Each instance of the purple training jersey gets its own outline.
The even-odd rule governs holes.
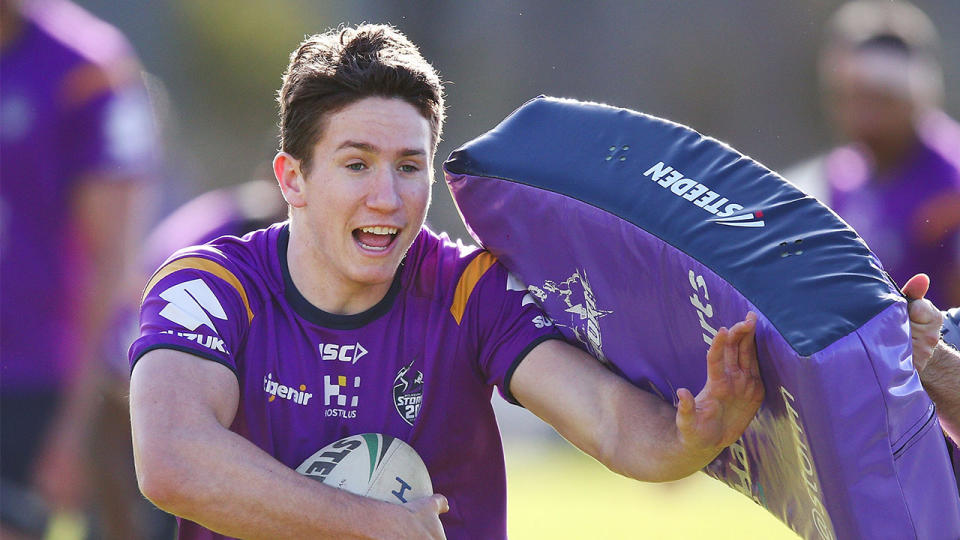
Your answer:
[[[827,155],[824,165],[830,191],[830,206],[862,236],[897,283],[901,285],[914,274],[922,272],[931,275],[931,287],[928,296],[935,304],[944,308],[960,304],[960,126],[942,114],[933,114],[921,124],[919,141],[907,158],[893,170],[880,175],[874,171],[867,156],[852,145],[840,148]]]
[[[139,65],[123,37],[113,28],[75,6],[62,2],[44,2],[26,13],[12,41],[6,44],[0,57],[0,221],[0,279],[3,289],[0,298],[0,348],[3,356],[0,374],[3,390],[55,389],[69,376],[78,339],[74,326],[76,293],[85,279],[84,253],[78,251],[71,215],[71,202],[78,186],[87,179],[128,180],[145,174],[155,161],[152,121],[145,90],[139,82]]]
[[[525,291],[489,253],[450,242],[424,228],[413,243],[386,296],[367,311],[353,315],[333,315],[311,305],[293,285],[287,267],[288,224],[278,224],[240,239],[225,236],[203,246],[179,251],[153,276],[146,288],[141,309],[141,336],[130,349],[131,369],[143,354],[155,348],[177,349],[220,363],[236,373],[240,386],[240,404],[232,429],[293,469],[322,447],[343,437],[366,432],[382,433],[405,440],[419,452],[431,475],[434,489],[448,498],[451,510],[440,517],[449,538],[502,538],[506,536],[506,489],[502,447],[490,400],[494,385],[510,400],[509,381],[515,367],[542,340],[559,337]],[[180,524],[180,539],[223,538],[184,519]]]

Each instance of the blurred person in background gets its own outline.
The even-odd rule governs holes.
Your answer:
[[[821,82],[830,119],[846,144],[784,172],[785,177],[832,208],[864,238],[893,279],[901,283],[920,271],[929,274],[933,287],[927,296],[937,305],[960,305],[960,126],[939,109],[943,98],[943,76],[937,59],[938,35],[930,19],[915,6],[902,2],[860,0],[843,5],[832,17],[820,62]]]
[[[145,261],[143,283],[148,281],[152,272],[161,265],[170,254],[184,247],[202,244],[224,235],[242,236],[249,232],[263,228],[286,219],[287,206],[277,185],[272,178],[272,171],[268,169],[255,173],[255,179],[236,185],[208,191],[192,199],[175,210],[152,229],[145,242],[143,252]],[[123,344],[121,359],[123,373],[130,371],[126,357],[126,351],[130,341]]]
[[[91,420],[101,395],[105,363],[99,352],[115,306],[137,292],[135,265],[136,249],[146,220],[145,199],[159,157],[152,115],[138,60],[121,32],[67,1],[27,2],[0,0],[0,273],[0,355],[0,462],[3,488],[2,537],[11,538],[40,534],[43,523],[29,523],[28,499],[15,493],[36,492],[52,512],[79,511],[88,505],[88,448]]]
[[[97,405],[91,426],[99,447],[90,461],[93,483],[102,487],[99,491],[102,495],[100,510],[104,517],[104,537],[124,540],[137,538],[166,539],[175,537],[176,523],[173,517],[161,512],[140,495],[134,470],[128,401],[129,383],[129,365],[126,359],[127,346],[138,336],[138,295],[126,304],[122,304],[113,316],[113,330],[109,333],[104,355],[109,365],[102,399]],[[170,254],[182,248],[207,242],[224,235],[239,236],[286,219],[286,205],[275,182],[262,178],[206,192],[190,200],[172,212],[152,228],[141,251],[140,283],[146,283],[154,269],[160,266]],[[271,173],[268,167],[259,178]]]

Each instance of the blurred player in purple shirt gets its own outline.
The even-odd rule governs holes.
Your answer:
[[[700,469],[742,434],[763,399],[753,338],[755,316],[721,331],[707,355],[708,382],[698,395],[678,389],[678,408],[630,385],[581,350],[561,340],[524,289],[489,252],[456,243],[424,227],[444,111],[440,78],[405,36],[389,26],[365,25],[311,36],[293,53],[280,94],[281,148],[272,165],[289,210],[289,220],[239,238],[227,237],[174,253],[147,283],[141,307],[141,334],[131,347],[131,417],[140,488],[157,505],[181,517],[179,538],[270,537],[505,538],[506,492],[502,448],[490,400],[494,388],[555,426],[566,438],[616,471],[643,480],[677,479]],[[409,442],[425,460],[437,494],[399,506],[357,496],[298,475],[293,469],[318,449],[340,438],[365,432],[383,433]]]
[[[0,1],[0,155],[0,278],[3,288],[0,304],[0,382],[2,405],[0,462],[4,481],[23,486],[33,483],[55,507],[80,505],[83,435],[91,409],[91,373],[98,367],[93,359],[116,299],[128,290],[143,213],[138,204],[156,159],[152,118],[138,62],[120,32],[66,1],[26,3],[4,0]]]
[[[864,238],[891,276],[901,284],[918,272],[928,273],[933,284],[928,296],[937,305],[960,305],[960,126],[938,108],[943,96],[942,74],[936,58],[937,36],[931,21],[915,7],[907,3],[858,1],[843,6],[833,18],[821,63],[821,74],[832,120],[842,136],[851,142],[788,172],[784,175],[828,204]]]

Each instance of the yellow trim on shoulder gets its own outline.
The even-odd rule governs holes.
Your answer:
[[[483,251],[470,262],[460,276],[454,295],[454,299],[450,311],[459,326],[464,315],[467,303],[473,290],[480,279],[491,266],[497,261],[496,257],[487,251]]]
[[[230,271],[218,263],[201,257],[184,257],[170,262],[158,270],[150,280],[144,290],[141,300],[141,305],[152,289],[160,280],[174,272],[184,269],[195,269],[207,272],[222,279],[235,288],[240,295],[246,309],[249,323],[254,318],[245,289],[237,277]]]

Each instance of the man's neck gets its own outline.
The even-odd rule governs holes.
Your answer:
[[[330,270],[329,260],[317,255],[317,250],[311,248],[297,233],[292,221],[290,227],[290,237],[286,256],[291,279],[299,292],[310,304],[328,313],[342,315],[351,315],[361,313],[373,307],[385,297],[392,284],[392,280],[372,285],[358,283],[347,280],[336,272]]]

